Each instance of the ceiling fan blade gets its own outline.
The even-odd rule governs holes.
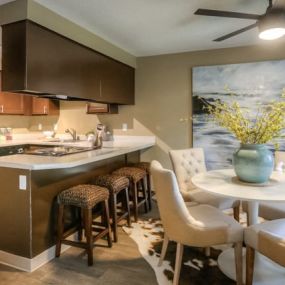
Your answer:
[[[258,24],[256,23],[251,25],[250,25],[243,28],[235,31],[233,32],[218,38],[212,41],[214,41],[219,42],[227,39],[232,37],[249,30],[254,28],[257,27]]]
[[[199,9],[193,14],[199,15],[208,16],[225,17],[232,18],[249,19],[256,20],[260,19],[261,15],[244,13],[235,12],[227,11],[216,10],[208,9]]]

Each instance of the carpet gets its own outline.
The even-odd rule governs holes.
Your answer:
[[[176,243],[170,241],[166,256],[161,267],[157,266],[163,242],[163,229],[160,220],[152,219],[147,220],[142,220],[132,224],[132,228],[124,227],[123,229],[137,244],[140,252],[144,259],[148,262],[155,272],[157,280],[159,285],[172,285],[175,260],[176,248]],[[202,248],[186,247],[185,246],[184,251],[180,277],[180,285],[204,285],[208,284],[217,285],[233,285],[236,283],[224,275],[219,269],[217,265],[217,258],[221,251],[221,249],[215,248],[211,248],[211,255],[206,257]]]

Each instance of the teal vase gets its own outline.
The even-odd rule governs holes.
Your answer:
[[[233,164],[235,172],[238,178],[242,181],[252,183],[263,183],[268,181],[272,173],[274,165],[274,158],[272,153],[265,144],[241,144],[240,148],[234,153],[233,158]]]

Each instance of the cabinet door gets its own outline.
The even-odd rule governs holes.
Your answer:
[[[102,57],[102,61],[100,65],[101,66],[100,71],[100,100],[105,103],[128,104],[134,104],[134,69],[128,66],[106,57]]]
[[[1,92],[2,88],[1,81],[1,71],[0,74],[0,114],[18,114],[23,115],[27,111],[29,110],[25,110],[25,104],[26,100],[24,95],[16,93],[5,92]]]
[[[51,99],[33,97],[32,100],[32,115],[58,115],[59,113],[59,103],[58,101],[50,100]]]
[[[118,105],[116,104],[112,104],[94,103],[87,103],[86,108],[87,109],[86,112],[88,114],[118,114]]]
[[[39,98],[33,97],[32,100],[32,115],[47,115],[48,113],[48,111],[49,99],[43,98]]]
[[[17,114],[21,115],[25,114],[25,96],[21,94],[12,93],[6,92],[0,92],[0,113],[3,114]]]

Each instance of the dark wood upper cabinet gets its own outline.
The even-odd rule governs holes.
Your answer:
[[[114,60],[56,33],[30,21],[26,20],[9,24],[2,26],[3,80],[3,89],[9,91],[56,95],[64,95],[75,99],[82,100],[95,101],[105,103],[128,104],[134,104],[134,68]]]

